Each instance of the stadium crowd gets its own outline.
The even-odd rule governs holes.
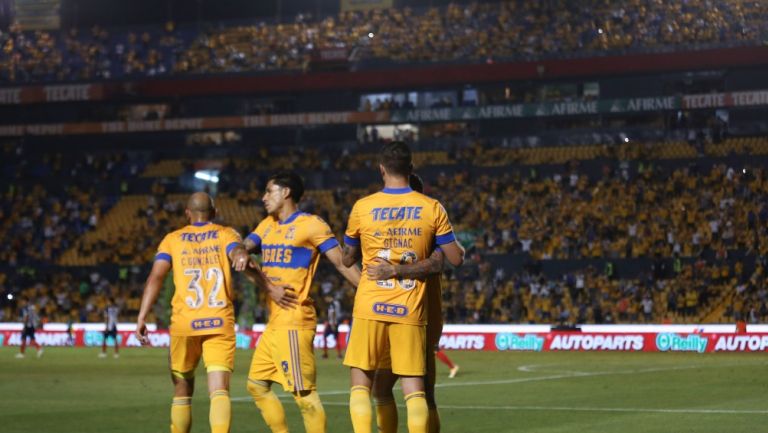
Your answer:
[[[538,260],[558,259],[683,257],[725,257],[732,249],[763,255],[768,254],[768,233],[763,229],[768,221],[768,178],[762,167],[737,169],[720,164],[708,170],[688,166],[666,171],[650,165],[641,166],[636,174],[627,168],[605,166],[603,177],[593,178],[577,169],[566,170],[550,177],[541,177],[533,173],[509,172],[499,176],[480,175],[474,178],[465,170],[458,170],[450,175],[440,173],[426,191],[446,204],[457,231],[466,235],[479,253],[524,253]],[[116,255],[110,254],[111,248],[105,244],[97,248],[80,246],[80,255],[99,254],[99,262],[110,261],[124,263],[136,257],[151,258],[153,249],[152,236],[182,223],[182,205],[179,201],[165,200],[161,188],[151,195],[136,217],[147,221],[140,226],[143,233],[126,234],[123,244],[127,250]],[[302,206],[320,215],[339,233],[343,230],[352,204],[360,197],[377,188],[376,183],[367,188],[353,188],[345,181],[332,192],[333,201],[317,204],[311,194]],[[242,205],[259,203],[261,189],[256,179],[243,181],[240,175],[241,182],[229,194]]]
[[[103,214],[117,198],[120,188],[126,188],[128,179],[136,176],[143,168],[142,162],[131,160],[120,154],[98,157],[91,154],[73,156],[60,153],[28,154],[19,143],[9,143],[2,146],[4,191],[0,203],[0,235],[5,240],[0,247],[0,261],[11,266],[26,265],[36,262],[53,263],[85,233],[95,228]],[[108,189],[107,182],[116,178],[124,179],[112,192]],[[68,179],[63,185],[50,179]]]
[[[648,162],[631,166],[619,161],[606,164],[601,173],[587,173],[571,162],[554,175],[540,176],[533,166],[496,176],[473,175],[459,163],[450,175],[443,173],[428,179],[426,192],[445,203],[459,237],[470,249],[472,266],[444,275],[444,303],[447,320],[456,323],[528,322],[533,323],[593,323],[691,320],[709,312],[713,301],[728,303],[727,317],[762,320],[768,312],[763,268],[768,254],[768,176],[763,168],[678,166],[668,171]],[[98,311],[114,295],[130,320],[138,308],[143,266],[151,261],[161,235],[184,224],[183,203],[156,181],[140,199],[142,204],[128,218],[136,223],[108,236],[89,236],[121,191],[104,192],[92,179],[108,180],[115,172],[125,179],[136,177],[143,168],[139,161],[117,157],[65,157],[57,154],[25,155],[21,146],[4,146],[8,186],[0,206],[3,217],[0,233],[7,241],[0,248],[0,256],[7,265],[0,277],[0,292],[21,293],[37,300],[39,309],[47,320],[64,321],[71,316],[83,321],[101,320]],[[317,170],[326,165],[368,171],[371,165],[362,159],[324,161],[320,158],[271,157],[265,148],[252,163],[236,162],[222,169],[221,196],[242,206],[258,206],[263,188],[260,177],[243,176],[257,165],[262,170],[276,161],[292,162],[288,167]],[[301,207],[326,219],[338,235],[343,232],[352,203],[359,197],[378,188],[378,183],[363,189],[344,180],[333,191],[323,194],[309,191]],[[589,259],[600,264],[554,277],[531,265],[513,272],[492,264],[490,257],[500,254],[523,256],[532,263],[566,259]],[[38,264],[56,265],[65,251],[97,264],[117,266],[117,278],[107,278],[95,270],[76,271],[53,266],[50,271]],[[672,261],[667,270],[649,270],[641,277],[629,278],[614,270],[613,261],[635,258]],[[316,281],[320,312],[326,295],[342,286],[336,297],[349,312],[353,290],[322,269]],[[263,304],[244,297],[240,306],[244,315],[264,319]],[[55,188],[39,180],[49,175],[72,180],[66,188]],[[755,270],[744,267],[743,257],[758,258]],[[10,306],[1,313],[8,319],[14,316]],[[253,227],[237,227],[244,235]]]
[[[571,2],[564,0],[543,2],[526,0],[489,3],[453,4],[447,7],[414,11],[410,8],[340,13],[336,16],[321,18],[301,13],[290,23],[258,22],[237,26],[206,26],[207,30],[179,30],[172,21],[161,27],[135,32],[114,32],[98,26],[87,31],[76,29],[58,32],[26,32],[17,24],[0,34],[0,81],[17,83],[151,77],[174,74],[243,72],[281,70],[307,70],[312,59],[326,50],[341,50],[344,58],[356,60],[376,59],[397,62],[496,61],[508,59],[529,59],[550,56],[605,54],[615,52],[685,49],[728,45],[760,45],[768,39],[768,6],[763,2],[745,2],[738,0],[667,2],[644,0]]]
[[[507,274],[502,267],[494,267],[479,254],[475,254],[468,271],[459,273],[447,272],[443,278],[443,309],[448,323],[538,323],[568,325],[576,323],[673,323],[698,322],[712,311],[713,302],[724,303],[728,309],[721,314],[725,320],[743,320],[757,324],[768,318],[768,302],[763,259],[752,273],[746,272],[741,262],[696,260],[692,263],[674,267],[668,275],[658,277],[649,272],[637,278],[622,278],[590,266],[582,270],[564,273],[560,278],[548,277],[532,268]],[[101,322],[103,309],[111,297],[115,298],[125,321],[133,321],[140,305],[143,271],[139,265],[120,266],[117,279],[106,278],[96,271],[88,272],[64,271],[46,272],[29,267],[21,269],[25,274],[15,282],[25,286],[17,295],[34,299],[44,321],[66,322],[70,320],[84,322]],[[330,269],[321,268],[313,286],[318,312],[322,318],[330,296],[341,303],[344,312],[350,313],[355,289],[337,278]],[[254,299],[242,290],[251,290],[251,286],[241,279],[236,303],[242,325],[266,320],[266,294],[259,292]],[[9,306],[0,311],[2,320],[15,320],[15,310]],[[12,284],[7,274],[0,272],[0,287]],[[158,310],[154,316],[159,319],[164,314]]]

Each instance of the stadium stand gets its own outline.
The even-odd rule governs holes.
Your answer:
[[[768,219],[768,178],[761,165],[731,167],[716,159],[720,155],[764,155],[766,138],[732,138],[717,146],[708,146],[701,160],[687,143],[636,143],[617,149],[601,146],[504,150],[491,159],[477,142],[464,147],[468,154],[452,159],[447,152],[417,152],[418,170],[436,164],[426,192],[445,202],[455,227],[472,254],[472,267],[446,274],[444,300],[446,317],[453,323],[590,323],[685,322],[744,317],[759,321],[766,316],[763,264],[753,258],[768,256],[768,236],[764,228]],[[15,288],[40,300],[40,311],[49,320],[60,320],[71,314],[88,321],[108,296],[118,293],[127,313],[135,314],[141,282],[128,283],[127,270],[142,269],[153,257],[159,235],[183,224],[183,194],[168,193],[159,179],[182,176],[186,164],[181,160],[158,160],[139,171],[139,162],[86,156],[84,160],[46,155],[26,159],[21,146],[6,145],[3,149],[14,167],[17,181],[36,171],[65,174],[84,184],[113,171],[135,181],[147,178],[146,193],[118,194],[109,206],[107,198],[93,200],[94,189],[71,187],[57,194],[41,185],[23,186],[13,184],[3,197],[4,233],[3,258],[10,264],[45,262],[59,267],[49,272],[38,269],[48,283],[32,280]],[[245,233],[265,214],[259,203],[262,188],[259,175],[290,165],[292,158],[270,158],[266,149],[261,162],[234,161],[221,169],[222,178],[239,179],[241,186],[219,195],[217,202],[222,220]],[[309,190],[301,206],[322,216],[341,234],[353,202],[376,187],[376,177],[371,175],[371,155],[362,154],[335,162],[339,170],[369,176],[365,189],[341,183],[330,189]],[[93,277],[90,272],[67,272],[73,267],[92,268],[111,263],[122,278]],[[542,270],[542,263],[568,260],[581,263],[575,269],[555,273]],[[292,159],[311,178],[312,170],[322,171],[321,163]],[[471,172],[470,168],[501,167],[505,174],[498,176]],[[649,268],[635,272],[617,263],[633,260]],[[538,174],[546,162],[560,168],[548,176]],[[344,306],[349,309],[354,291],[347,287]],[[517,257],[518,267],[502,264],[508,257]],[[332,276],[322,269],[317,287]],[[5,276],[4,287],[20,281]],[[676,161],[669,167],[661,167],[664,159]],[[593,163],[593,169],[579,166],[577,162]],[[7,308],[3,315],[13,318],[14,312]]]
[[[300,13],[292,22],[254,21],[250,24],[228,25],[210,30],[180,29],[172,22],[142,30],[122,31],[96,26],[89,30],[77,29],[55,32],[40,31],[26,32],[17,24],[1,34],[0,75],[2,81],[16,83],[91,80],[188,74],[306,70],[317,51],[327,49],[342,49],[345,57],[360,61],[417,63],[421,62],[494,61],[580,56],[599,54],[697,49],[725,46],[761,45],[768,37],[768,8],[763,2],[721,1],[718,8],[703,0],[676,3],[645,0],[611,3],[594,0],[576,3],[561,0],[550,2],[535,1],[455,4],[442,8],[415,10],[407,8],[378,11],[349,11],[322,18]]]

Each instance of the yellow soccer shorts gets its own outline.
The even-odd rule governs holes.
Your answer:
[[[379,369],[391,369],[394,374],[401,376],[425,376],[426,348],[426,326],[403,324],[356,318],[352,323],[344,365],[368,371]]]
[[[311,391],[316,390],[316,373],[314,351],[314,345],[315,329],[275,329],[268,326],[260,338],[253,356],[248,376],[248,380],[259,381],[270,381],[282,384],[283,388],[287,392]]]
[[[427,380],[429,384],[435,384],[436,378],[436,367],[435,352],[439,350],[439,343],[442,332],[443,325],[442,320],[430,320],[426,327],[426,337],[427,343],[426,358]]]
[[[225,371],[232,372],[234,365],[235,346],[236,338],[234,334],[214,334],[210,335],[188,336],[171,336],[169,357],[171,373],[175,376],[189,379],[194,377],[194,372],[202,356],[207,372],[218,371]]]

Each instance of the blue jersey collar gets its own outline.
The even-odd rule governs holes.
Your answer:
[[[410,187],[405,187],[403,188],[384,188],[381,192],[388,194],[406,194],[413,191]]]
[[[196,227],[199,227],[207,225],[211,223],[210,221],[205,221],[207,222],[197,222],[190,224]]]
[[[297,210],[297,211],[290,216],[289,216],[286,220],[282,221],[277,222],[281,225],[289,224],[293,222],[299,215],[303,214],[303,212]]]

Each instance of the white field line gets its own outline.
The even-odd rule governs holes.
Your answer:
[[[667,371],[683,370],[701,368],[702,366],[691,365],[693,366],[666,367],[664,368],[654,368],[623,371],[609,371],[587,372],[580,372],[574,371],[556,375],[501,380],[489,381],[461,382],[455,382],[441,383],[436,385],[437,388],[452,387],[486,385],[495,385],[521,383],[562,379],[599,376],[612,375],[629,375]]]
[[[580,407],[536,406],[491,406],[461,405],[441,405],[440,408],[462,410],[510,410],[525,411],[546,410],[584,412],[621,412],[644,413],[678,413],[701,414],[768,414],[768,410],[763,411],[757,410],[700,409],[660,409],[628,408],[602,408]],[[566,374],[490,381],[440,383],[435,386],[439,388],[489,385],[496,385],[555,380],[610,375],[630,375],[646,373],[704,368],[709,366],[697,365],[640,369],[624,371],[580,372],[563,372]],[[319,391],[320,396],[349,395],[349,389],[345,390]],[[347,406],[349,402],[332,402],[324,401],[322,405],[333,406]],[[234,397],[230,400],[236,402],[252,402],[252,397]],[[293,399],[291,395],[280,394],[279,398],[288,400]],[[723,368],[730,365],[717,365],[713,367]],[[732,364],[743,367],[745,364]],[[765,363],[760,363],[756,365],[765,365]]]
[[[663,409],[641,408],[617,408],[583,407],[543,406],[490,406],[468,405],[446,405],[440,404],[438,409],[453,410],[476,410],[499,411],[550,411],[573,412],[603,412],[626,413],[661,413],[684,414],[730,414],[743,415],[747,414],[764,415],[768,415],[768,410],[739,410],[717,409]],[[327,402],[323,401],[323,406],[348,406],[349,402]],[[405,408],[405,405],[399,404],[398,407]]]
[[[552,380],[582,376],[584,375],[577,375],[569,374],[567,375],[560,375],[525,378],[503,380],[491,381],[463,382],[441,384],[437,384],[436,387],[440,388],[444,387],[488,385],[492,385],[518,383],[539,381]],[[317,394],[321,396],[342,395],[348,395],[350,390],[346,389],[347,390],[341,390],[321,391]],[[252,397],[233,397],[231,401],[251,401]],[[283,398],[292,398],[292,396],[279,394],[278,397]]]

